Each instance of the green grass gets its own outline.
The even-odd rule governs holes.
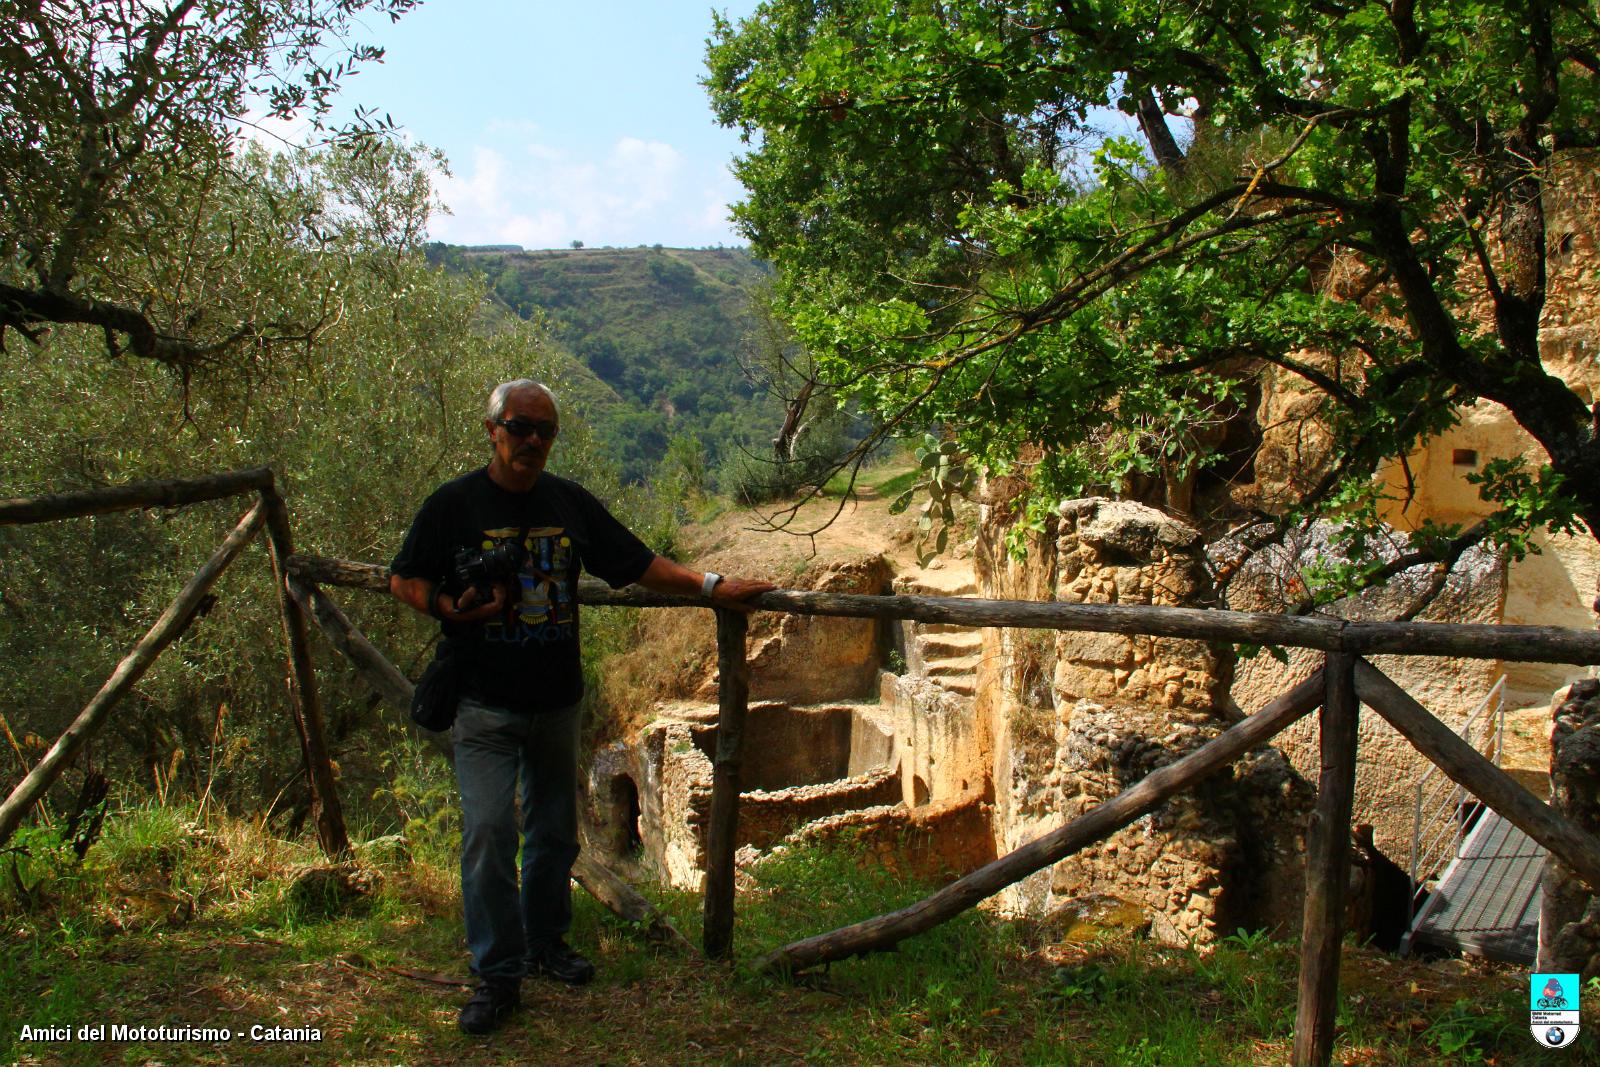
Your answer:
[[[1236,935],[1207,952],[1121,937],[1069,945],[1051,924],[1010,922],[976,910],[887,952],[847,961],[785,983],[646,944],[635,929],[579,894],[572,940],[600,964],[600,979],[582,990],[529,982],[523,1011],[492,1039],[465,1038],[454,1026],[467,969],[451,858],[387,845],[369,850],[383,883],[358,909],[296,907],[294,878],[319,859],[309,843],[274,840],[250,824],[217,819],[198,827],[189,813],[140,809],[117,816],[82,865],[35,842],[28,899],[0,893],[0,1063],[323,1063],[364,1064],[490,1062],[1179,1065],[1279,1064],[1288,1061],[1299,955],[1294,945],[1259,934]],[[1346,953],[1336,1064],[1542,1063],[1522,1015],[1525,971],[1491,965],[1397,961],[1352,946]],[[736,950],[745,961],[779,944],[910,903],[930,889],[865,852],[848,848],[788,852],[757,867],[755,887],[740,895]],[[20,1027],[100,1024],[226,1026],[243,1035],[252,1025],[318,1028],[322,1040],[311,1044],[129,1042],[34,1044],[19,1042]],[[701,902],[690,894],[649,891],[691,940],[698,938]],[[1594,1024],[1562,1062],[1595,1063]]]
[[[892,500],[916,483],[920,473],[908,451],[898,450],[868,462],[856,475],[853,487],[855,491],[869,490],[884,499]],[[843,495],[851,486],[849,471],[841,471],[828,480],[823,487],[822,494],[836,498]]]
[[[920,471],[916,469],[909,469],[896,474],[878,483],[874,487],[879,494],[887,499],[893,500],[910,488],[916,483]]]

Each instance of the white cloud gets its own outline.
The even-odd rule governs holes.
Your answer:
[[[744,188],[726,167],[718,167],[713,177],[705,183],[700,193],[700,207],[692,216],[693,224],[709,232],[721,231],[734,234],[731,218],[731,205],[743,197]],[[730,239],[737,241],[737,236]]]
[[[737,195],[737,187],[723,170],[709,180],[693,174],[683,154],[667,142],[621,137],[597,158],[586,158],[566,148],[539,140],[539,128],[533,124],[498,122],[486,133],[497,147],[477,147],[470,160],[452,160],[453,176],[439,178],[439,193],[453,214],[436,217],[430,230],[434,239],[463,244],[515,243],[531,248],[562,247],[577,239],[591,246],[648,243],[699,245],[733,242],[734,238],[726,219],[728,201]]]

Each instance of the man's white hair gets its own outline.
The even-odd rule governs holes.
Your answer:
[[[520,378],[504,382],[495,387],[489,396],[486,409],[488,419],[497,420],[502,417],[507,397],[512,391],[520,389],[532,389],[543,393],[549,400],[552,406],[559,410],[554,393],[542,383],[527,378]]]

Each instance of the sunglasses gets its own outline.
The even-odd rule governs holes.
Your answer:
[[[559,429],[558,424],[552,421],[513,418],[495,420],[495,425],[502,427],[509,434],[518,438],[525,438],[536,433],[543,441],[552,441],[556,436]]]

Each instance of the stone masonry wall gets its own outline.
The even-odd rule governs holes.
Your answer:
[[[981,707],[995,736],[996,850],[1002,854],[1064,823],[1216,736],[1227,725],[1223,710],[1231,664],[1202,642],[1135,636],[997,630],[980,679]],[[1109,838],[1025,880],[1002,895],[1002,906],[1039,915],[1091,898],[1113,897],[1142,909],[1157,937],[1205,943],[1238,927],[1291,925],[1300,912],[1301,838],[1311,791],[1280,755],[1267,749]],[[976,556],[984,596],[1017,597],[1051,575],[1047,598],[1062,602],[1193,606],[1209,598],[1199,532],[1150,508],[1128,502],[1088,499],[1062,504],[1053,537],[1034,537],[1025,561],[1013,560],[1003,549],[1009,521],[997,508],[986,511]]]

